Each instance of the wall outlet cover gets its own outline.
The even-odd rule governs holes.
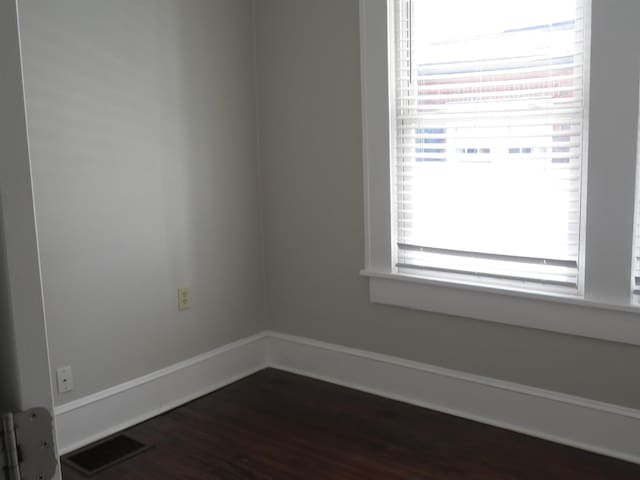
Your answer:
[[[183,287],[178,289],[178,309],[182,311],[183,310],[187,310],[191,308],[191,297],[190,288]]]
[[[71,366],[65,366],[57,369],[57,384],[59,393],[65,393],[71,391],[73,388],[73,379],[72,370]]]

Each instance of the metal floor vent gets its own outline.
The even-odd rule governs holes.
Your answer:
[[[64,463],[88,476],[91,476],[118,463],[125,461],[141,453],[151,447],[125,435],[121,434],[102,441],[77,451],[61,459]]]

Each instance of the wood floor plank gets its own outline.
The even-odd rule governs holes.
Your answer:
[[[96,480],[132,479],[137,480],[191,479],[234,480],[376,480],[623,480],[640,479],[640,466],[566,447],[512,432],[272,369],[267,369],[216,392],[127,430],[130,437],[155,445],[149,451],[91,477]],[[63,465],[63,480],[79,480],[85,477]]]

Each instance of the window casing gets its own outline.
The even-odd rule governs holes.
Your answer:
[[[638,68],[629,58],[636,58],[635,45],[640,44],[640,34],[631,19],[640,15],[640,2],[623,2],[618,9],[609,9],[602,0],[593,0],[591,45],[586,48],[591,54],[589,95],[584,99],[590,112],[583,125],[589,133],[582,140],[584,154],[581,175],[589,173],[580,195],[582,229],[577,256],[579,289],[540,288],[540,283],[492,279],[486,281],[478,275],[426,275],[421,272],[400,269],[396,245],[395,173],[391,162],[396,144],[391,132],[395,132],[394,50],[389,38],[394,34],[393,1],[361,0],[361,51],[365,209],[365,267],[362,274],[369,277],[371,301],[425,310],[640,345],[640,311],[631,300],[633,230],[638,114]],[[558,165],[566,164],[567,151],[564,146],[550,145],[551,151],[539,152],[540,145],[508,142],[502,145],[474,139],[450,146],[442,125],[421,125],[415,132],[425,142],[414,145],[417,164],[442,165],[442,153],[460,163],[481,164],[497,152],[524,161],[541,153]],[[550,141],[564,142],[576,132],[561,124]]]

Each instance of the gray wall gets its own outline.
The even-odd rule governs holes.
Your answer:
[[[56,403],[63,403],[145,374],[263,329],[264,297],[257,173],[253,8],[251,0],[19,0],[29,130],[46,315],[50,334],[51,368],[72,365],[76,390],[56,397]],[[194,303],[190,311],[177,312],[177,287],[190,286]]]
[[[636,376],[640,348],[370,304],[366,279],[359,277],[364,255],[358,16],[357,0],[257,0],[258,98],[255,93],[253,14],[251,0],[19,0],[35,195],[52,366],[73,365],[76,390],[56,399],[63,403],[145,374],[267,327],[286,332],[615,403],[640,408],[640,386]],[[189,312],[176,312],[176,288],[190,285],[194,304]],[[268,315],[266,319],[263,260],[266,264]]]
[[[16,410],[19,402],[19,387],[15,331],[10,306],[10,284],[5,236],[4,220],[1,215],[2,209],[2,204],[0,204],[0,413]]]
[[[271,327],[276,330],[572,394],[640,408],[640,385],[637,375],[640,358],[640,348],[501,325],[371,304],[368,298],[368,281],[358,275],[364,260],[363,207],[360,100],[358,0],[257,0],[257,26],[262,163],[265,213],[268,292]]]
[[[27,145],[25,131],[24,109],[20,105],[22,97],[22,87],[19,77],[19,49],[17,31],[17,19],[14,5],[10,2],[1,2],[0,7],[0,60],[5,67],[0,77],[0,159],[0,240],[0,413],[16,410],[19,402],[19,390],[18,367],[16,353],[16,341],[11,308],[11,290],[7,251],[6,222],[5,205],[13,200],[8,194],[8,179],[20,164],[20,160],[29,161],[26,155]],[[18,101],[13,100],[17,95]]]
[[[52,398],[49,381],[49,369],[36,236],[23,92],[17,19],[15,1],[0,2],[0,110],[0,411],[25,409],[37,406],[52,408]]]

